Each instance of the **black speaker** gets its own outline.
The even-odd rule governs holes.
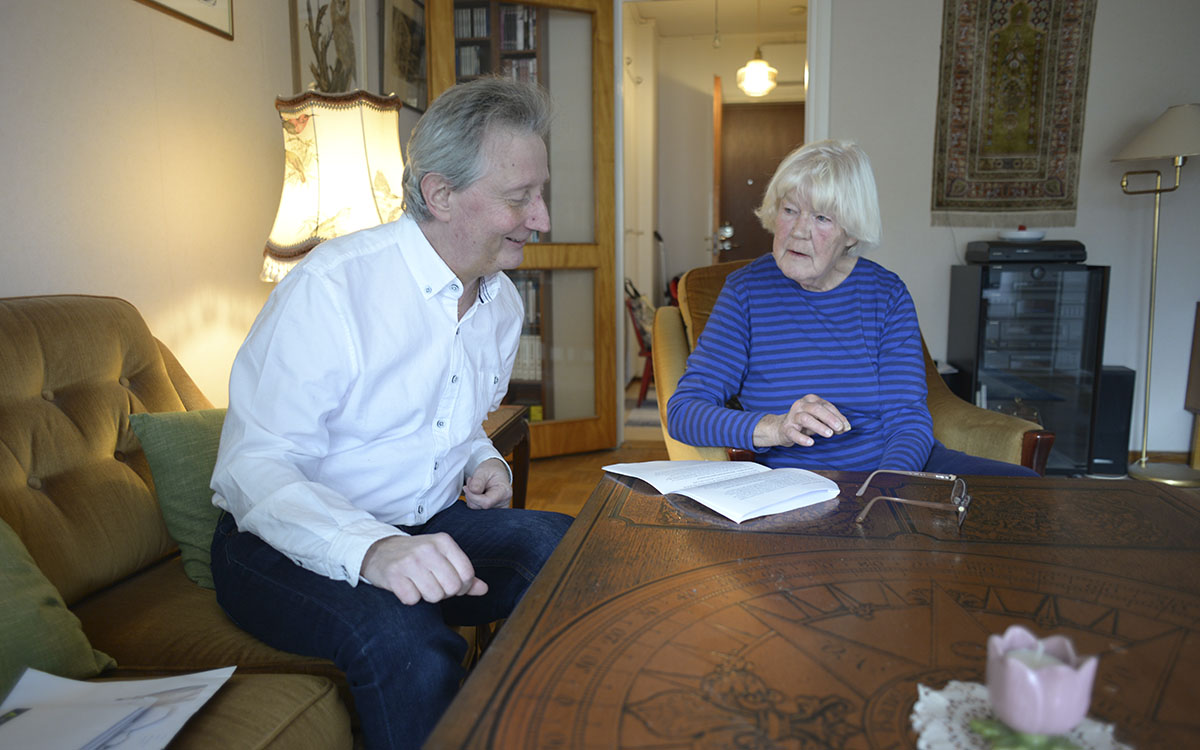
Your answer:
[[[1127,473],[1133,399],[1135,383],[1135,372],[1129,368],[1117,366],[1104,366],[1101,371],[1089,445],[1088,474],[1121,476]]]

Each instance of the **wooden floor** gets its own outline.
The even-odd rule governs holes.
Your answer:
[[[615,463],[669,459],[659,428],[625,426],[626,441],[617,449],[566,456],[536,459],[531,462],[527,490],[526,508],[552,510],[575,516],[603,476],[602,466]],[[627,388],[626,397],[636,398],[639,382],[635,379]]]
[[[552,510],[575,516],[583,505],[603,475],[602,466],[614,463],[669,459],[663,441],[626,441],[619,449],[567,456],[537,459],[531,462],[528,482],[526,508]]]

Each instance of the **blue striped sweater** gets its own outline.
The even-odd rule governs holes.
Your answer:
[[[720,446],[757,450],[758,461],[772,467],[795,466],[811,469],[868,471],[880,468],[921,471],[933,446],[932,425],[926,402],[925,370],[919,326],[912,299],[899,276],[860,256],[851,274],[835,290],[811,293],[783,275],[769,253],[729,276],[667,408],[668,430],[674,438],[693,445]],[[794,401],[812,392],[834,404],[851,423],[851,431],[828,438],[817,436],[813,447],[753,448],[753,429],[764,415],[786,413]],[[735,395],[744,411],[724,407]]]

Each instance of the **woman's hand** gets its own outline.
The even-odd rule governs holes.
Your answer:
[[[851,427],[849,422],[833,404],[814,394],[809,394],[794,402],[786,414],[764,416],[755,427],[753,437],[754,447],[765,447],[798,445],[808,447],[814,444],[814,436],[830,437],[849,431]]]

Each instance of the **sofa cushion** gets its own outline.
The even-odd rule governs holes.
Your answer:
[[[221,511],[211,503],[213,495],[210,485],[226,409],[207,409],[187,412],[137,413],[129,415],[130,423],[139,440],[151,470],[155,490],[163,517],[171,536],[179,546],[185,572],[190,579],[206,588],[214,588],[210,565],[210,549],[214,530]]]
[[[170,744],[172,750],[208,750],[212,748],[251,748],[287,750],[332,750],[352,747],[353,742],[349,712],[339,699],[334,685],[326,678],[303,675],[247,675],[235,673],[183,728]]]
[[[66,606],[58,592],[43,575],[14,531],[4,522],[0,521],[0,685],[0,696],[6,695],[26,668],[30,667],[59,676],[78,679],[91,677],[116,664],[111,657],[92,648],[77,618]]]
[[[127,425],[130,411],[183,411],[183,404],[169,376],[159,346],[135,307],[120,299],[77,296],[0,298],[0,434],[0,516],[17,532],[36,564],[69,604],[171,554],[174,548],[150,486],[151,474],[137,440]]]

